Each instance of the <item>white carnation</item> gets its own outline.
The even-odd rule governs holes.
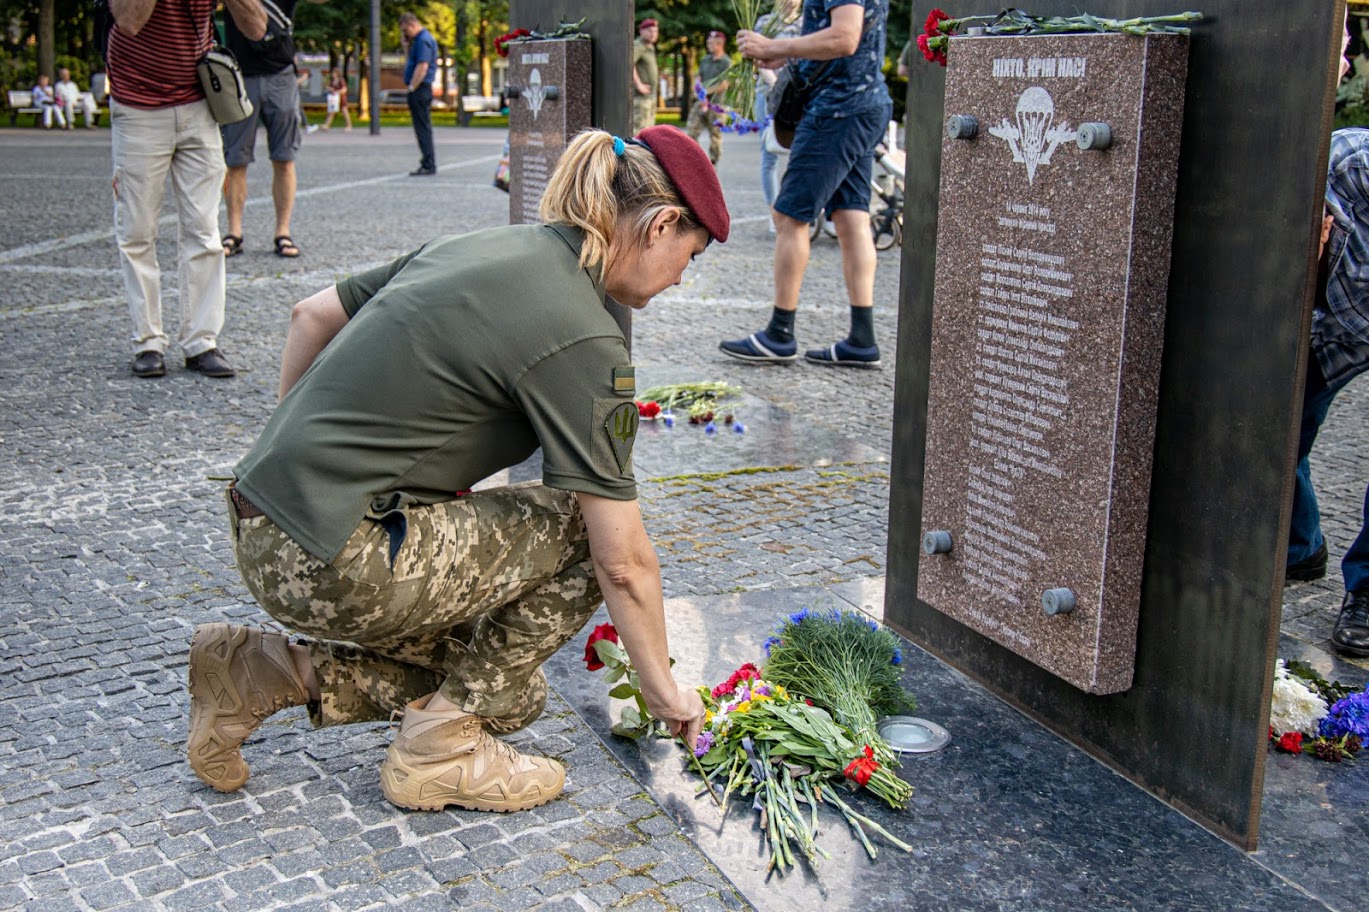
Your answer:
[[[1321,719],[1327,715],[1328,707],[1324,700],[1311,690],[1300,680],[1289,675],[1284,666],[1283,660],[1277,660],[1272,698],[1270,724],[1277,734],[1294,731],[1313,736]]]

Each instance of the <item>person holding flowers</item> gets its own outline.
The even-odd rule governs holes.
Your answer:
[[[699,83],[694,104],[690,107],[686,131],[691,138],[696,140],[705,129],[709,137],[709,157],[715,167],[720,160],[722,151],[722,130],[717,121],[716,101],[727,88],[727,81],[722,78],[731,65],[731,61],[724,52],[726,37],[720,30],[709,31],[705,41],[707,53],[699,62]]]
[[[735,36],[739,52],[764,68],[776,69],[795,59],[796,77],[808,85],[806,108],[795,132],[788,163],[773,210],[776,227],[774,308],[768,326],[744,338],[720,342],[720,349],[730,356],[753,363],[793,363],[798,357],[795,323],[799,294],[810,253],[808,227],[825,208],[836,224],[842,255],[842,265],[851,312],[849,336],[825,347],[806,351],[805,360],[819,365],[871,368],[881,366],[873,325],[874,279],[877,261],[868,217],[875,147],[885,134],[892,112],[892,101],[882,78],[889,0],[804,0],[799,37],[779,38],[744,29]]]
[[[433,240],[393,262],[352,276],[296,304],[282,360],[279,405],[253,449],[236,465],[228,494],[232,543],[243,581],[267,612],[301,637],[219,622],[199,626],[190,645],[188,762],[200,780],[220,791],[237,790],[249,776],[240,745],[270,714],[304,704],[315,727],[404,717],[380,770],[381,792],[400,808],[512,811],[541,805],[561,793],[566,772],[557,760],[523,754],[496,737],[526,726],[542,713],[548,690],[541,666],[606,602],[651,713],[693,746],[703,724],[704,706],[697,690],[678,684],[670,671],[659,564],[641,519],[631,457],[638,424],[635,380],[622,331],[604,306],[608,297],[638,309],[673,283],[712,240],[726,241],[730,222],[719,181],[698,144],[674,127],[660,125],[627,140],[591,129],[569,142],[540,202],[543,224],[508,226]],[[476,481],[522,461],[541,447],[543,482],[470,492]]]

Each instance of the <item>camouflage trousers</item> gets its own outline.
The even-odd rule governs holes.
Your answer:
[[[543,712],[548,686],[540,666],[583,627],[603,599],[589,557],[587,532],[574,494],[531,483],[475,492],[447,503],[407,508],[407,531],[393,559],[385,525],[365,518],[336,559],[327,563],[306,551],[264,515],[240,520],[230,511],[236,561],[246,585],[264,609],[288,628],[303,633],[321,693],[321,704],[309,708],[315,726],[390,719],[392,711],[434,691],[488,721],[486,729],[503,734],[524,727]]]
[[[707,131],[709,138],[709,146],[708,153],[711,162],[715,165],[720,161],[722,153],[722,129],[714,123],[718,115],[704,104],[696,99],[690,109],[687,121],[686,132],[691,139],[697,140],[702,132]]]
[[[634,95],[633,104],[633,118],[632,127],[634,135],[641,130],[654,125],[656,120],[657,104],[655,93],[650,96],[640,96]]]

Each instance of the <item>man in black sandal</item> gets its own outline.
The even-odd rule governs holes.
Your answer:
[[[289,233],[296,192],[295,158],[302,142],[299,120],[299,87],[295,73],[292,22],[298,0],[261,0],[267,15],[267,32],[261,40],[251,40],[242,33],[229,9],[224,16],[226,44],[237,59],[244,73],[246,90],[256,114],[238,123],[221,126],[227,172],[224,191],[228,216],[228,231],[223,240],[225,255],[231,257],[243,251],[243,215],[247,194],[247,167],[253,160],[258,122],[266,125],[270,160],[273,168],[272,191],[275,213],[274,252],[280,257],[295,258],[301,253]]]

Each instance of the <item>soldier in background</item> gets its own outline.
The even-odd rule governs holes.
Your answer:
[[[655,123],[659,77],[656,46],[659,36],[659,26],[656,18],[643,19],[638,28],[639,36],[634,42],[632,76],[633,115],[632,130],[635,134]]]

